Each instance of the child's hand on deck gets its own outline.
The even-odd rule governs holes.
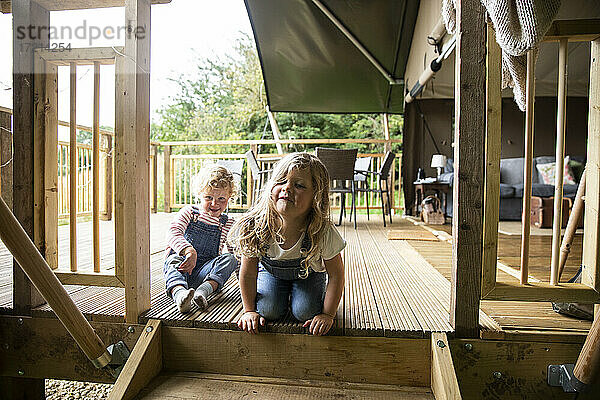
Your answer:
[[[260,316],[257,311],[249,311],[244,313],[238,322],[238,328],[252,334],[259,334],[258,328],[259,324],[264,327],[265,321],[264,317]]]
[[[184,255],[186,258],[184,262],[178,267],[178,270],[183,273],[187,273],[190,274],[194,268],[196,264],[197,258],[197,253],[195,249],[191,246],[187,247],[184,251]]]
[[[317,315],[311,319],[306,321],[303,326],[304,327],[309,326],[309,332],[314,335],[318,336],[325,335],[329,331],[333,324],[334,318],[330,315],[322,313]]]

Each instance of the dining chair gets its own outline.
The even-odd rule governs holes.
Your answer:
[[[385,211],[385,203],[383,194],[386,193],[387,205],[389,213],[390,224],[392,224],[392,216],[390,196],[388,184],[388,180],[395,156],[395,154],[391,152],[387,152],[385,155],[380,167],[379,171],[364,171],[365,181],[369,175],[375,176],[378,182],[378,187],[375,189],[367,188],[356,188],[357,191],[369,193],[377,193],[380,195],[382,212],[384,227],[386,226]],[[385,188],[383,187],[385,182]]]
[[[249,167],[251,171],[251,175],[253,183],[253,188],[251,196],[252,204],[254,204],[257,196],[260,191],[262,182],[268,177],[268,174],[273,171],[270,169],[262,170],[259,165],[255,154],[253,150],[248,150],[245,154],[246,159]]]
[[[370,220],[369,211],[369,195],[368,195],[369,183],[367,178],[369,177],[370,166],[372,161],[372,157],[361,157],[356,160],[354,168],[354,172],[355,190],[359,192],[367,193],[365,197],[366,206],[367,214],[367,219]]]
[[[339,221],[338,226],[341,225],[342,219],[345,213],[345,195],[349,193],[352,197],[351,208],[351,214],[356,215],[356,196],[354,176],[354,167],[357,157],[358,149],[339,149],[316,147],[316,155],[325,166],[330,176],[330,181],[337,181],[338,185],[335,185],[330,188],[330,193],[340,193],[341,197],[341,204]],[[356,218],[354,218],[354,228],[356,229],[357,225]],[[350,187],[346,186],[348,181],[350,182]]]

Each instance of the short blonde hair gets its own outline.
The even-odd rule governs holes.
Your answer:
[[[230,241],[235,247],[237,254],[249,257],[260,257],[265,254],[272,241],[280,243],[284,240],[281,234],[281,218],[276,210],[271,194],[273,187],[288,176],[291,170],[308,170],[311,175],[314,191],[314,196],[306,227],[306,234],[311,241],[311,245],[304,263],[301,277],[308,276],[308,267],[312,259],[316,259],[322,250],[325,233],[330,224],[329,183],[329,175],[325,167],[317,157],[308,153],[302,152],[287,155],[277,163],[271,176],[261,194],[258,202],[245,214],[239,218],[230,232]]]
[[[232,197],[235,192],[235,186],[233,174],[225,167],[215,164],[205,164],[196,176],[192,177],[192,189],[196,197],[198,197],[208,189],[212,188],[219,189],[227,189]]]

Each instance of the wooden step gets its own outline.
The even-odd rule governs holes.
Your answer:
[[[287,399],[291,400],[300,399],[391,399],[400,400],[435,399],[429,388],[415,387],[406,387],[389,385],[359,384],[291,379],[265,378],[242,376],[181,372],[158,375],[147,387],[142,390],[137,398],[146,400],[159,399],[174,399],[208,398],[218,400],[241,399],[257,399],[276,400]]]

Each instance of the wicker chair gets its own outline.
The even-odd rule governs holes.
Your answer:
[[[251,196],[252,204],[254,204],[257,196],[260,191],[262,182],[264,182],[272,170],[261,170],[256,157],[253,151],[251,149],[245,153],[246,160],[251,171],[251,175],[253,183],[253,188]]]
[[[384,200],[383,193],[386,193],[388,210],[389,212],[390,224],[392,223],[391,202],[389,193],[388,180],[395,156],[395,154],[391,152],[386,152],[379,171],[357,171],[360,175],[364,175],[364,180],[367,180],[368,175],[372,175],[376,176],[379,183],[377,189],[371,189],[367,187],[358,187],[355,191],[370,193],[379,193],[381,200],[381,204],[384,227],[386,226]],[[368,203],[367,205],[367,211],[368,209]],[[385,183],[385,189],[384,186],[384,181]]]
[[[341,225],[342,219],[345,212],[345,195],[350,193],[352,197],[351,210],[351,214],[356,215],[356,196],[354,176],[354,167],[357,157],[358,149],[337,149],[316,147],[316,155],[324,164],[330,176],[330,180],[338,181],[339,186],[331,186],[330,193],[341,193],[341,206],[338,226]],[[354,227],[357,228],[356,218],[354,218]],[[350,181],[350,187],[347,186],[347,181]]]

